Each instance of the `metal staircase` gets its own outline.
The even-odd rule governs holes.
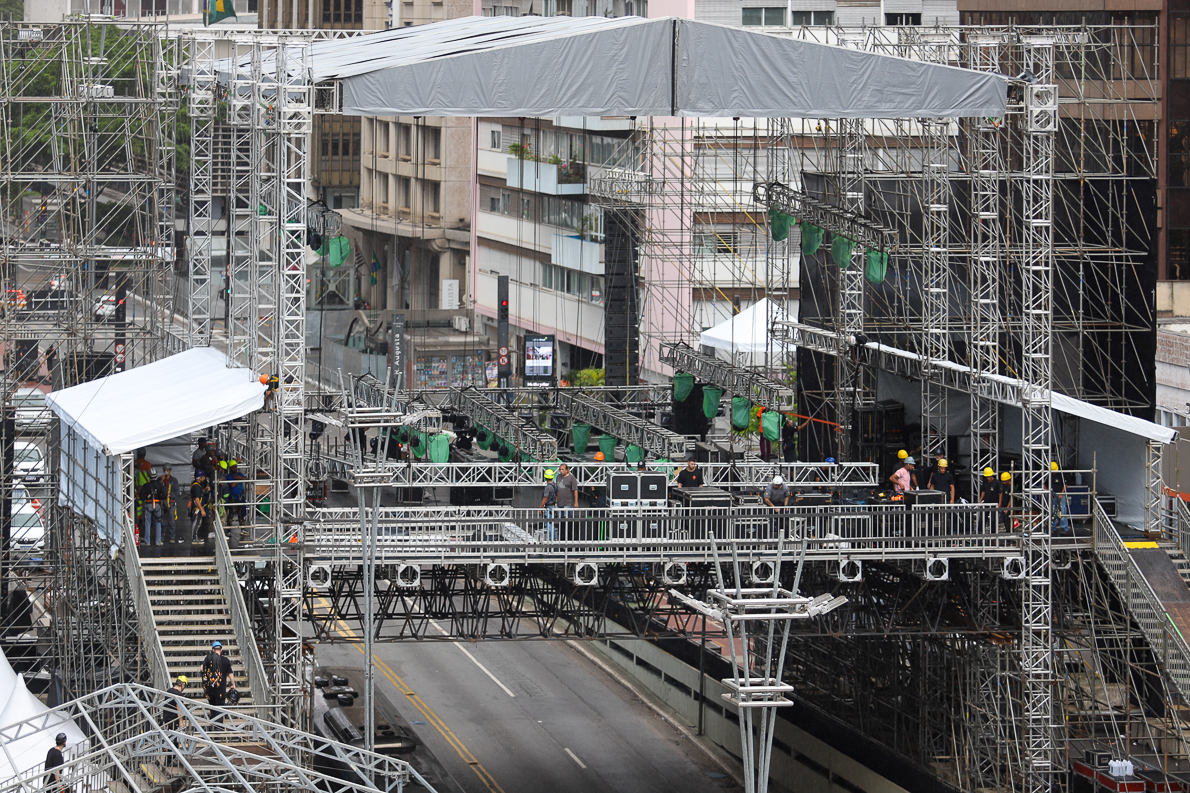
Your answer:
[[[213,640],[222,641],[224,655],[231,660],[241,705],[252,704],[250,687],[238,640],[232,622],[231,609],[213,556],[205,557],[178,557],[144,558],[140,560],[155,628],[160,641],[171,680],[181,673],[189,678],[193,687],[200,682],[200,668]]]
[[[1103,507],[1096,500],[1095,504],[1093,546],[1095,554],[1116,588],[1126,608],[1147,640],[1164,674],[1184,698],[1190,697],[1190,647],[1168,610],[1119,536]]]

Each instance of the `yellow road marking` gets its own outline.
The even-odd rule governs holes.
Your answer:
[[[1158,543],[1154,541],[1129,541],[1124,543],[1125,547],[1132,549],[1155,549],[1159,547]]]
[[[419,710],[429,723],[437,730],[460,757],[476,774],[491,793],[506,793],[489,771],[480,763],[465,745],[436,713],[381,659],[373,655],[373,663],[396,688]],[[355,639],[360,639],[352,628],[342,620],[336,618],[335,622],[341,635]],[[362,655],[365,651],[362,642],[353,644]],[[330,605],[325,598],[319,599],[330,613]]]

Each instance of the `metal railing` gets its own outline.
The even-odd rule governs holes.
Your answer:
[[[1093,533],[1093,547],[1095,554],[1113,582],[1128,612],[1140,628],[1165,674],[1184,697],[1190,695],[1190,647],[1124,544],[1102,506],[1096,500],[1094,510]]]
[[[121,547],[129,587],[137,617],[141,644],[148,664],[152,686],[162,689],[170,687],[170,674],[164,651],[156,625],[147,586],[136,545],[127,541],[133,535],[127,535]]]
[[[778,542],[805,541],[809,556],[856,556],[887,558],[915,558],[932,553],[954,556],[1009,556],[1020,552],[1020,537],[1003,530],[1003,518],[993,505],[950,505],[905,507],[901,504],[788,507],[779,511],[767,507],[703,508],[636,507],[581,510],[444,507],[381,511],[377,532],[377,560],[384,563],[440,563],[612,561],[635,562],[658,559],[712,560],[711,540],[737,543],[743,552],[768,556],[776,553]],[[362,559],[362,535],[357,512],[355,519],[310,521],[304,530],[307,560],[323,564],[356,564]]]
[[[263,717],[267,714],[268,706],[274,699],[246,606],[221,520],[216,513],[214,517],[215,561],[220,581],[225,593],[231,617],[231,621],[254,701],[254,706],[258,715]]]

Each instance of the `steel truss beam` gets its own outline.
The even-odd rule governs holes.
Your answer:
[[[514,448],[523,455],[542,461],[556,459],[558,451],[557,441],[547,433],[486,396],[485,392],[473,387],[451,389],[451,401],[471,418],[473,422],[486,428],[499,437],[513,444]]]
[[[930,554],[952,557],[1002,557],[1020,554],[1020,535],[1001,532],[994,509],[983,505],[967,505],[905,508],[900,505],[843,505],[831,508],[791,507],[780,518],[765,508],[703,509],[586,509],[544,515],[540,510],[480,507],[443,507],[401,510],[369,510],[326,517],[305,527],[306,559],[313,564],[352,564],[364,562],[365,550],[361,543],[361,518],[375,527],[376,545],[372,556],[384,562],[418,564],[568,563],[576,562],[619,563],[674,560],[704,562],[712,560],[711,538],[752,542],[748,552],[759,560],[770,558],[782,538],[805,537],[811,558],[922,558]]]
[[[809,223],[854,241],[858,245],[870,250],[895,251],[899,243],[897,231],[870,220],[862,214],[862,208],[846,208],[821,201],[787,184],[776,182],[762,182],[754,185],[752,195],[756,203],[769,209],[776,209],[785,214],[793,216],[800,222]]]
[[[122,684],[103,689],[32,718],[17,722],[0,730],[0,743],[10,743],[38,732],[50,733],[71,720],[87,734],[90,744],[80,744],[67,752],[66,763],[56,770],[61,782],[46,774],[16,776],[0,786],[3,793],[55,793],[64,789],[84,790],[141,789],[147,776],[158,784],[209,793],[230,790],[281,790],[310,793],[331,788],[349,793],[399,793],[409,787],[433,791],[428,782],[406,762],[272,723],[229,709],[197,705],[193,699],[134,684]],[[171,727],[162,722],[162,706],[167,696],[176,700],[180,723]],[[332,776],[326,769],[338,769]]]
[[[468,462],[436,463],[401,461],[366,462],[366,469],[353,469],[352,474],[356,481],[380,482],[395,487],[476,487],[541,485],[543,470],[557,466],[553,462],[499,463],[485,458]],[[763,462],[752,455],[727,463],[701,463],[706,486],[737,487],[766,487],[775,475],[780,474],[793,484],[811,484],[843,489],[878,487],[879,466],[872,463],[844,463],[832,464]],[[594,487],[606,485],[610,473],[624,470],[624,464],[582,461],[569,464],[580,485]],[[649,469],[675,475],[681,464],[670,465],[653,462],[648,465]],[[315,515],[329,510],[314,510]],[[341,461],[353,466],[355,462]]]
[[[587,423],[628,443],[637,445],[656,458],[682,459],[686,451],[694,448],[694,441],[619,409],[608,405],[583,394],[560,389],[554,395],[555,407],[565,413],[569,413],[573,421]]]
[[[726,394],[746,397],[754,403],[771,410],[790,411],[796,409],[796,392],[795,388],[770,379],[748,368],[734,366],[729,363],[701,354],[684,342],[661,344],[660,362],[671,366],[677,371],[693,374],[697,379],[723,389]]]

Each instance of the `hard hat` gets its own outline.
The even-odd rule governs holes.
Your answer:
[[[154,477],[158,476],[158,471],[155,466],[151,466],[149,471],[150,477]]]
[[[228,704],[233,705],[237,705],[240,696],[237,688],[232,688],[227,691],[226,697]]]
[[[196,479],[199,478],[205,478],[206,474],[205,470],[201,469],[195,469],[194,475]]]
[[[904,463],[908,465],[915,465],[915,459],[911,456],[906,456],[904,459]]]
[[[222,648],[222,643],[218,640],[214,640],[211,645],[212,649]]]
[[[237,467],[238,465],[237,461],[234,458],[227,463],[228,467]]]
[[[982,473],[986,477],[990,477],[994,476],[994,472],[992,468],[986,466]]]
[[[831,457],[827,457],[824,462],[830,464],[835,464],[836,462],[835,458]]]
[[[228,466],[228,462],[225,460],[219,462],[219,465],[221,468],[226,470]]]
[[[184,685],[188,684],[188,677],[184,675],[180,675],[177,679],[177,683],[178,682]]]
[[[55,745],[65,745],[67,741],[67,735],[63,732],[59,732],[55,737]]]
[[[1001,481],[1011,481],[1011,474],[1008,472],[1003,472],[1000,476]]]
[[[544,478],[548,480],[549,479],[553,479],[555,475],[555,471],[552,469],[546,469],[544,473]]]
[[[1050,470],[1053,471],[1058,471],[1059,469],[1059,464],[1055,461],[1051,461],[1050,466]]]
[[[948,461],[944,458],[937,458],[937,466],[940,468],[944,468],[948,467]]]
[[[605,459],[604,452],[600,451],[595,453],[594,460],[597,461],[604,461]]]
[[[907,451],[902,449],[898,451],[898,459],[902,460],[907,459],[909,455]]]
[[[784,478],[778,475],[773,478],[772,483],[775,486],[782,486],[784,483]]]

